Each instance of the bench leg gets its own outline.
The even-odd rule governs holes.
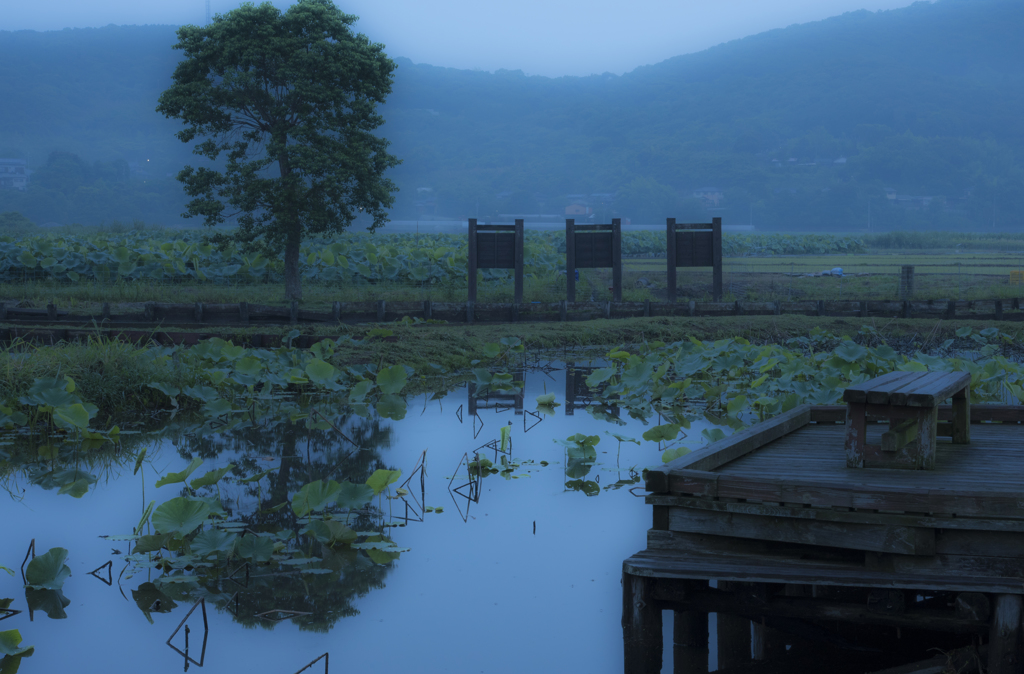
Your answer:
[[[991,674],[1018,674],[1021,670],[1022,624],[1022,596],[1014,594],[998,594],[996,598],[990,630],[987,672]]]
[[[673,617],[673,668],[674,674],[707,674],[709,665],[709,617],[707,613],[692,611],[675,611]]]
[[[938,410],[936,406],[931,408],[921,408],[918,415],[917,455],[919,462],[919,468],[927,470],[933,470],[935,466],[937,433],[938,429]]]
[[[864,460],[866,440],[866,422],[865,405],[858,403],[849,403],[847,407],[847,413],[845,443],[846,458],[848,468],[859,468],[864,466]]]
[[[635,576],[624,572],[622,581],[623,589],[623,609],[622,622],[624,645],[624,674],[657,674],[661,672],[663,648],[662,626],[662,613],[653,595],[654,578]]]
[[[953,395],[952,401],[953,415],[953,421],[952,442],[956,444],[970,444],[970,406],[969,387]]]

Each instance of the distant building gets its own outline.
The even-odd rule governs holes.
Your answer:
[[[588,205],[581,203],[573,203],[565,208],[565,215],[570,216],[588,216],[594,213],[593,209]]]
[[[719,188],[713,187],[703,187],[693,191],[694,197],[703,201],[705,206],[709,208],[718,208],[724,199],[724,193]]]
[[[0,188],[24,190],[27,189],[28,178],[30,172],[27,167],[27,162],[21,159],[5,158],[0,158]]]
[[[939,199],[940,203],[944,201],[944,197],[903,195],[899,194],[893,188],[884,188],[886,198],[893,204],[911,210],[920,210],[928,208],[935,199]]]

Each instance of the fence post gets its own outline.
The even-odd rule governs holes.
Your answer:
[[[477,297],[477,220],[471,217],[468,221],[468,296],[467,301],[475,304]]]
[[[722,302],[722,287],[723,283],[722,276],[722,220],[720,217],[712,218],[712,228],[713,280],[713,298],[715,302]]]
[[[612,220],[612,258],[613,298],[617,302],[622,302],[622,265],[621,242],[621,219],[616,218]]]
[[[290,323],[293,325],[297,324],[299,315],[298,302],[297,300],[292,300],[290,304]]]
[[[249,308],[247,302],[244,301],[239,303],[239,318],[242,325],[249,326]]]
[[[667,302],[674,303],[676,299],[676,243],[675,218],[666,218],[667,283]]]
[[[908,300],[912,299],[914,292],[914,265],[905,265],[901,267],[899,289],[899,300]]]
[[[341,304],[338,300],[332,303],[332,320],[336,322],[341,322]]]
[[[194,317],[196,322],[199,323],[203,322],[203,304],[200,302],[196,302],[194,308]]]
[[[576,271],[575,246],[575,228],[574,219],[566,219],[566,270],[567,302],[575,302],[575,275]]]
[[[517,306],[523,302],[524,268],[524,219],[516,219],[514,236],[515,240],[514,245],[514,258],[515,262],[514,277],[514,302]]]

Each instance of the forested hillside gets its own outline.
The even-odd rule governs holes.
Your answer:
[[[761,34],[616,76],[545,78],[507,71],[488,73],[411,64],[392,46],[388,52],[399,61],[394,90],[384,110],[393,152],[405,161],[393,174],[402,189],[393,217],[560,213],[572,202],[583,201],[602,219],[614,215],[654,223],[669,215],[688,218],[721,215],[729,222],[769,229],[858,230],[928,228],[1018,228],[1024,208],[1024,45],[1017,34],[1024,23],[1024,4],[1010,0],[941,0],[880,13],[860,12]],[[0,156],[25,157],[36,171],[27,192],[0,191],[0,211],[19,210],[37,222],[88,222],[136,218],[169,221],[185,199],[170,175],[195,158],[173,135],[177,127],[152,111],[177,59],[172,26],[114,27],[46,33],[0,33]],[[696,199],[695,190],[718,187],[721,197]]]

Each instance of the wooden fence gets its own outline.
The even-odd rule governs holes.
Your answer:
[[[145,328],[151,331],[174,327],[194,329],[219,326],[244,327],[354,323],[385,323],[406,318],[463,323],[483,322],[500,323],[621,319],[658,316],[680,316],[701,317],[795,315],[864,318],[902,318],[1024,321],[1023,299],[996,299],[992,300],[869,301],[719,302],[582,302],[522,303],[362,302],[350,303],[334,302],[331,311],[313,311],[299,308],[297,301],[285,306],[256,305],[244,302],[235,304],[186,304],[148,303],[120,305],[119,313],[114,313],[109,304],[104,304],[99,315],[71,313],[50,303],[46,308],[20,308],[0,302],[0,322],[67,329],[73,327],[115,332],[125,328]]]

